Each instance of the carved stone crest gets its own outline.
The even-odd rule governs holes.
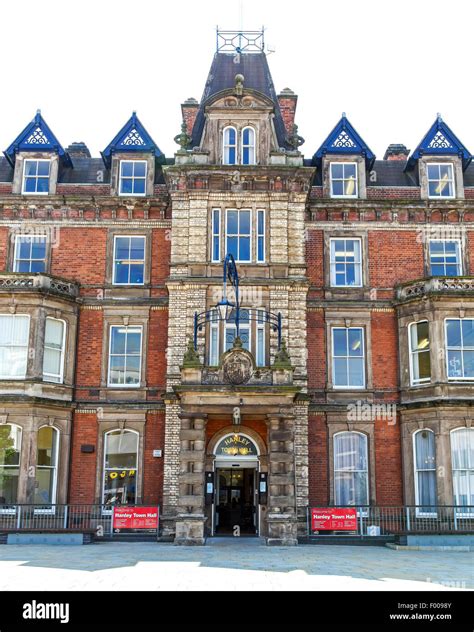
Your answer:
[[[225,381],[231,384],[238,385],[245,384],[251,379],[253,371],[253,363],[251,357],[246,351],[238,350],[232,350],[223,361],[223,372]]]

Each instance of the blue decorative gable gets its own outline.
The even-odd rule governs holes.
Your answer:
[[[4,153],[9,163],[13,166],[15,162],[16,154],[22,151],[34,151],[55,152],[64,160],[66,164],[70,165],[70,161],[69,157],[41,115],[40,111],[38,110],[35,117],[12,143]]]
[[[313,164],[317,164],[326,154],[360,155],[364,156],[369,169],[375,159],[375,155],[373,153],[360,136],[343,113],[342,117],[321,146],[313,156]]]
[[[422,155],[434,155],[443,156],[456,155],[460,157],[465,170],[473,158],[470,153],[442,119],[439,114],[434,123],[421,142],[410,157],[406,168],[411,168]]]
[[[118,152],[137,152],[150,153],[154,154],[156,158],[162,158],[164,161],[164,155],[158,147],[137,117],[136,112],[133,112],[132,116],[123,127],[103,152],[101,152],[103,158],[106,165],[110,168],[111,158],[112,154]]]

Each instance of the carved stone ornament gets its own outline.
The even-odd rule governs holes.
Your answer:
[[[247,383],[251,379],[253,372],[253,363],[250,354],[246,351],[234,347],[223,360],[223,371],[225,382],[235,385],[239,385]]]

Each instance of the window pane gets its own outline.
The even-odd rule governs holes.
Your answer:
[[[115,262],[115,283],[120,284],[124,284],[129,283],[129,278],[130,266],[119,261]]]
[[[461,347],[461,326],[459,320],[447,320],[447,343],[449,347]]]
[[[133,193],[138,194],[145,194],[146,187],[146,183],[145,179],[135,179],[134,182],[133,189]]]
[[[42,468],[38,467],[36,471],[36,486],[34,496],[34,502],[37,504],[50,504],[54,503],[54,491],[55,469],[49,468]]]
[[[240,225],[240,233],[250,235],[250,211],[240,211],[239,213]]]
[[[239,257],[238,257],[240,261],[250,261],[250,238],[248,237],[242,237],[240,238],[239,249]]]
[[[344,185],[343,181],[333,181],[332,184],[332,194],[335,195],[340,196],[344,195]]]
[[[138,434],[127,431],[114,431],[106,435],[105,462],[106,468],[135,468],[137,464]]]
[[[333,179],[342,179],[343,177],[343,167],[342,163],[335,163],[331,164],[331,175]]]
[[[46,319],[45,334],[45,344],[51,347],[58,349],[62,349],[64,327],[64,323],[59,320],[48,318]]]
[[[117,237],[115,240],[115,258],[118,260],[124,259],[129,260],[130,242],[130,237]]]
[[[347,355],[347,331],[344,329],[333,329],[333,340],[334,348],[333,346],[335,356],[343,356]]]
[[[133,173],[133,163],[129,161],[125,162],[121,162],[121,176],[126,177],[132,177]]]
[[[144,162],[138,161],[133,163],[134,167],[134,176],[136,177],[140,177],[144,178],[146,174],[146,163]]]
[[[427,164],[427,169],[428,177],[430,180],[439,179],[439,165],[433,165]]]
[[[227,240],[227,254],[232,254],[235,259],[237,260],[239,259],[238,252],[238,238],[236,237],[228,237]]]
[[[339,386],[347,386],[347,360],[344,358],[334,358],[334,385]]]
[[[131,354],[140,354],[141,350],[141,331],[128,330],[127,334],[127,338],[126,353]]]
[[[111,352],[114,354],[121,354],[125,353],[126,333],[126,328],[112,327],[111,331],[112,337]]]
[[[37,173],[38,161],[26,160],[25,162],[24,175],[27,176],[36,176]]]
[[[129,284],[144,284],[144,264],[134,264],[129,267],[130,271],[130,277]]]
[[[59,376],[61,372],[61,358],[62,356],[60,351],[44,348],[43,373],[48,375],[51,376]]]
[[[234,128],[228,128],[226,131],[226,144],[231,145],[235,145],[236,141],[236,132]]]
[[[122,179],[121,182],[121,192],[126,194],[131,193],[129,194],[133,193],[133,180],[131,179]]]
[[[25,180],[25,184],[24,188],[25,192],[31,193],[36,192],[36,179],[32,178],[26,178]]]
[[[130,259],[135,260],[144,259],[144,253],[145,241],[143,237],[132,237],[130,241]]]
[[[430,470],[435,468],[435,437],[433,432],[427,430],[418,432],[415,435],[416,466],[417,470]]]
[[[448,377],[455,378],[462,377],[462,351],[456,351],[448,350]]]
[[[474,351],[464,351],[463,356],[464,367],[464,371],[463,378],[474,378]]]
[[[49,176],[50,168],[50,162],[48,161],[39,161],[38,164],[37,171],[37,175],[40,176]]]
[[[112,505],[117,504],[121,505],[136,504],[136,477],[137,479],[136,469],[129,469],[127,470],[106,470],[104,473],[104,492],[103,503],[106,505]]]
[[[37,465],[42,466],[56,466],[56,430],[51,427],[43,427],[38,431],[37,442]]]
[[[20,460],[22,432],[20,427],[12,425],[0,425],[0,466],[7,465],[11,466],[20,464]]]
[[[228,211],[227,214],[227,233],[230,234],[234,235],[238,233],[238,212],[236,211]]]
[[[462,338],[464,347],[474,347],[474,320],[468,319],[462,319]]]
[[[349,376],[349,386],[360,387],[364,386],[364,364],[362,359],[356,358],[349,358],[348,362]]]
[[[440,175],[440,179],[447,179],[451,180],[452,178],[452,165],[450,164],[443,164],[439,166]]]
[[[47,178],[39,178],[37,181],[37,192],[43,193],[47,193],[49,190],[49,179]]]
[[[345,180],[350,178],[355,180],[356,176],[356,164],[352,164],[348,163],[350,164],[344,164],[344,176]]]
[[[110,358],[110,374],[109,378],[110,384],[124,384],[125,380],[125,356],[121,355],[115,355]]]
[[[349,356],[362,356],[363,354],[362,334],[361,330],[355,329],[348,329],[349,349]]]
[[[8,468],[0,467],[0,505],[12,505],[17,502],[17,498],[19,475],[19,468]]]

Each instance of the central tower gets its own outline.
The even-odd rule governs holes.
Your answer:
[[[172,239],[169,290],[169,340],[167,373],[164,506],[165,534],[174,536],[177,543],[204,543],[206,538],[220,531],[224,514],[235,534],[248,527],[271,543],[296,544],[298,521],[304,522],[308,495],[306,320],[305,207],[315,169],[305,166],[299,148],[303,141],[294,123],[297,96],[287,88],[277,97],[263,47],[263,32],[217,32],[218,45],[200,104],[191,98],[182,105],[183,123],[174,164],[164,168],[172,206]],[[212,309],[222,299],[222,264],[227,255],[234,256],[240,279],[240,308],[238,325],[235,310],[220,319]],[[281,314],[281,332],[271,325],[268,314]],[[211,313],[194,332],[194,314]],[[226,471],[242,470],[242,476],[228,478]],[[219,453],[222,444],[231,452]],[[250,456],[238,452],[250,448]],[[225,469],[225,456],[232,457]],[[243,488],[233,482],[243,480]]]

